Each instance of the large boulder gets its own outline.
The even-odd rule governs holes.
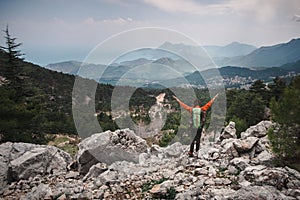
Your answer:
[[[22,196],[20,199],[21,200],[28,200],[28,199],[32,200],[47,199],[51,199],[52,192],[50,187],[49,186],[49,185],[44,184],[40,184],[40,185],[33,188],[32,188],[31,192],[27,193],[27,194]]]
[[[7,176],[8,172],[10,158],[11,154],[10,152],[12,148],[12,143],[5,143],[0,145],[0,180],[0,192],[7,184],[7,183],[11,181],[10,179],[11,178]]]
[[[236,199],[243,200],[256,199],[271,200],[275,199],[280,200],[285,200],[289,198],[283,194],[278,190],[275,188],[271,186],[246,186],[248,187],[244,187],[232,194],[228,199]]]
[[[53,146],[39,145],[32,144],[26,143],[14,143],[8,142],[0,145],[0,164],[1,168],[0,173],[0,188],[5,188],[6,184],[12,181],[17,181],[21,179],[28,179],[29,177],[33,177],[37,175],[52,174],[59,173],[67,171],[67,166],[72,162],[72,157],[67,153]]]
[[[184,152],[185,148],[185,146],[184,146],[179,142],[177,142],[169,146],[167,146],[164,150],[164,152],[167,157],[178,157]]]
[[[244,179],[255,184],[256,185],[270,185],[280,190],[288,188],[289,189],[298,189],[300,186],[300,181],[299,179],[300,173],[295,170],[291,169],[287,167],[283,168],[275,168],[269,167],[262,165],[259,165],[255,166],[250,166],[246,168],[245,169],[245,170],[241,172],[240,176]]]
[[[145,140],[136,135],[132,130],[126,129],[122,129],[114,132],[110,131],[99,133],[94,134],[90,137],[86,138],[78,144],[79,150],[77,156],[77,160],[79,167],[79,171],[81,174],[85,174],[89,171],[90,167],[99,162],[105,163],[109,165],[116,161],[124,161],[122,160],[138,163],[139,159],[139,154],[142,153],[147,152],[148,146]]]
[[[233,143],[236,150],[240,153],[248,152],[249,151],[255,146],[259,139],[255,137],[248,137],[248,138],[240,140],[235,140]]]
[[[272,165],[272,161],[274,160],[274,155],[268,151],[266,150],[262,151],[259,155],[258,153],[257,160],[258,160],[260,164],[271,165]]]
[[[232,139],[224,139],[221,144],[221,151],[222,153],[227,155],[233,158],[235,157],[239,157],[239,153],[238,152],[235,148],[233,143],[238,139],[234,139],[230,138]]]
[[[247,131],[241,133],[241,138],[244,139],[248,137],[256,137],[260,138],[266,136],[269,129],[270,128],[274,125],[271,121],[262,121],[256,125],[252,126],[246,130]]]

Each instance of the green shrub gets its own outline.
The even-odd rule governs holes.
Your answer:
[[[292,127],[290,126],[283,125],[279,125],[274,129],[270,129],[268,132],[268,136],[270,140],[272,148],[272,151],[275,153],[276,157],[276,161],[277,165],[287,165],[291,167],[295,168],[298,170],[300,170],[299,162],[300,158],[300,145],[299,138],[300,129],[299,125],[296,125]]]
[[[166,178],[164,177],[158,180],[151,180],[147,182],[142,185],[142,192],[146,192],[150,190],[151,190],[154,185],[160,184],[165,181],[169,179]]]
[[[175,199],[176,195],[176,191],[174,187],[171,187],[167,189],[167,193],[163,195],[160,195],[160,198],[163,199]]]
[[[300,96],[300,75],[294,79],[289,87],[285,89],[282,97],[277,101],[274,97],[271,101],[270,105],[274,121],[279,124],[275,129],[271,129],[268,133],[269,138],[272,146],[273,151],[278,159],[277,162],[282,164],[287,165],[300,170],[300,106],[299,102]]]

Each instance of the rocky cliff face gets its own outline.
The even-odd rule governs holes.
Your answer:
[[[7,199],[19,198],[24,199],[150,199],[154,198],[175,199],[291,199],[300,199],[300,173],[288,167],[275,167],[272,163],[273,156],[270,149],[266,131],[274,125],[268,121],[264,121],[250,128],[243,134],[241,139],[236,139],[234,123],[230,123],[224,130],[218,142],[202,144],[197,157],[189,158],[186,154],[188,147],[179,143],[175,143],[165,148],[154,145],[149,147],[144,140],[135,135],[131,130],[127,129],[110,132],[98,133],[86,139],[79,144],[79,151],[76,157],[78,169],[71,169],[72,164],[70,156],[66,153],[53,147],[19,143],[7,143],[0,145],[1,187],[0,198]]]

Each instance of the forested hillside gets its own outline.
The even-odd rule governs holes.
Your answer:
[[[38,143],[45,143],[43,135],[46,133],[55,133],[76,134],[76,130],[74,124],[72,114],[72,91],[75,78],[74,76],[51,71],[30,63],[17,59],[11,62],[5,52],[0,51],[0,74],[2,81],[0,88],[1,97],[0,117],[2,141],[24,141]],[[99,99],[107,99],[110,95],[112,87],[107,85],[99,85]],[[107,100],[97,106],[102,109],[106,107]]]

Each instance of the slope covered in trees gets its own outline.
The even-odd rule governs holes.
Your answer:
[[[21,141],[39,143],[45,142],[43,136],[46,133],[57,133],[76,134],[76,130],[74,124],[72,114],[72,91],[75,77],[73,76],[51,71],[40,67],[31,63],[25,62],[19,59],[12,62],[16,69],[11,77],[6,75],[12,66],[7,53],[0,51],[0,74],[2,81],[0,88],[0,124],[0,132],[2,136],[2,141]],[[99,85],[97,95],[99,101],[102,99],[104,103],[97,104],[97,108],[103,110],[108,110],[109,105],[105,103],[111,94],[112,87],[108,85]]]

